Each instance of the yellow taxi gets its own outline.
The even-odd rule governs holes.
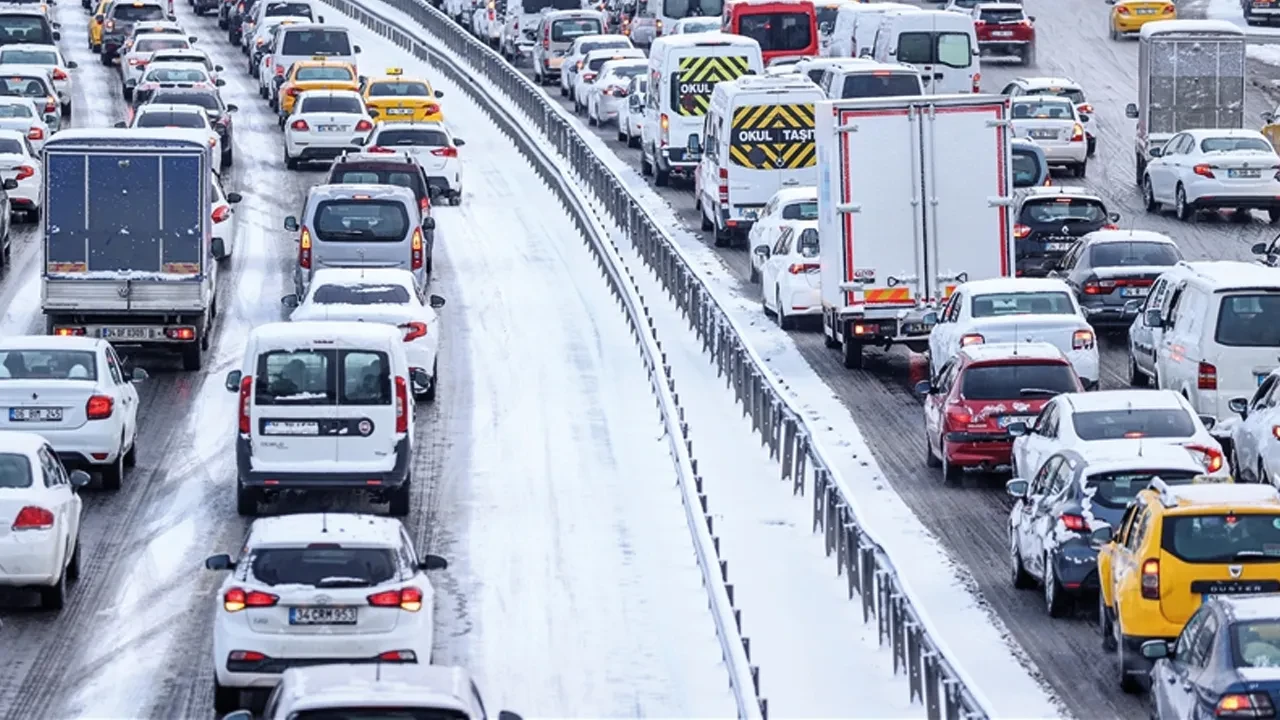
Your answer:
[[[367,108],[377,114],[372,114],[377,122],[418,121],[444,121],[440,104],[435,101],[444,94],[433,89],[426,79],[404,77],[401,68],[388,68],[384,76],[368,78],[364,82],[361,90]]]
[[[89,47],[92,52],[97,53],[101,53],[103,33],[103,24],[106,12],[112,0],[101,0],[97,4],[89,21],[88,26]]]
[[[347,62],[328,60],[322,57],[316,57],[309,60],[294,62],[281,88],[279,97],[281,118],[288,116],[292,111],[296,98],[303,92],[313,90],[359,90],[359,80],[355,66]]]
[[[1176,6],[1172,0],[1106,0],[1111,7],[1110,15],[1110,35],[1112,40],[1118,40],[1124,35],[1139,32],[1143,25],[1153,21],[1177,19]]]
[[[1199,483],[1171,486],[1157,479],[1136,496],[1113,533],[1106,525],[1093,533],[1098,547],[1099,621],[1104,647],[1117,653],[1120,687],[1127,692],[1139,692],[1152,664],[1140,654],[1142,642],[1158,639],[1173,642],[1204,598],[1216,595],[1280,592],[1280,492],[1272,485],[1226,484],[1204,476]]]

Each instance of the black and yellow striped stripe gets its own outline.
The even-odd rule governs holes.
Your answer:
[[[709,107],[712,91],[718,82],[734,80],[746,74],[748,69],[748,58],[744,56],[701,57],[693,56],[679,58],[679,74],[674,80],[678,85],[675,95],[677,99],[675,110],[679,115],[696,117],[705,115]]]
[[[813,135],[815,125],[813,104],[797,104],[740,106],[734,110],[729,154],[734,163],[743,167],[760,170],[809,168],[816,166],[816,148]]]

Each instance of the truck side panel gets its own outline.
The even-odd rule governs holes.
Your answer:
[[[69,272],[83,272],[87,270],[88,240],[86,191],[88,172],[87,157],[82,154],[49,153],[47,157],[46,179],[47,185],[46,199],[47,209],[46,272],[54,273]]]
[[[1172,133],[1194,128],[1243,128],[1245,45],[1243,39],[1217,36],[1193,39],[1187,38],[1154,39],[1149,44],[1150,82],[1149,133]]]
[[[205,243],[204,234],[205,207],[208,203],[205,186],[205,175],[200,158],[192,155],[169,155],[162,158],[160,167],[163,201],[160,215],[161,271],[173,274],[196,274],[200,272]]]
[[[164,209],[161,175],[161,155],[120,155],[90,154],[88,158],[88,212],[89,271],[121,271],[157,273],[161,271],[162,219]]]

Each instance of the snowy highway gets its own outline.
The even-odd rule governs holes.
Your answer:
[[[633,340],[577,229],[533,170],[461,92],[442,81],[450,126],[466,141],[467,182],[462,207],[437,207],[436,269],[431,291],[445,296],[440,392],[434,404],[419,406],[413,509],[406,523],[419,550],[446,556],[451,567],[436,577],[436,662],[469,666],[491,704],[535,716],[732,716],[734,707],[684,516],[663,429]],[[124,717],[187,718],[212,717],[211,614],[220,577],[201,569],[204,556],[238,550],[249,524],[233,508],[235,399],[224,391],[221,377],[238,363],[249,328],[283,318],[280,297],[289,291],[296,247],[281,225],[324,171],[286,172],[275,117],[258,97],[242,56],[210,17],[196,18],[180,0],[178,17],[225,70],[224,99],[239,106],[235,119],[236,165],[224,173],[228,189],[241,192],[239,239],[224,284],[213,349],[201,374],[184,374],[163,360],[141,359],[153,377],[140,387],[140,460],[118,493],[85,492],[82,574],[61,614],[39,612],[27,593],[0,593],[0,715],[13,718]],[[73,126],[108,127],[125,115],[117,74],[87,50],[86,12],[69,3],[56,7],[65,53],[78,63]],[[41,333],[38,225],[15,226],[13,260],[0,281],[1,333]],[[369,67],[405,65],[410,59],[354,29]],[[311,503],[310,510],[356,509]]]

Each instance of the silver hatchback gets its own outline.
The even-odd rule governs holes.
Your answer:
[[[334,184],[315,186],[309,191],[300,222],[296,216],[288,216],[283,224],[286,230],[297,233],[298,252],[295,273],[295,290],[301,296],[305,293],[316,270],[327,268],[398,268],[412,271],[421,293],[426,290],[431,247],[425,242],[426,231],[434,230],[434,218],[421,216],[415,196],[408,188],[392,185]]]

